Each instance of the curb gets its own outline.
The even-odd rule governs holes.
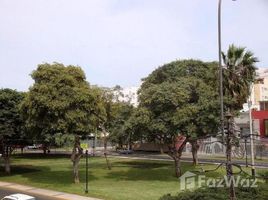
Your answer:
[[[72,194],[50,190],[33,187],[9,182],[4,182],[0,181],[0,187],[10,189],[18,190],[23,192],[27,192],[27,193],[39,195],[49,197],[56,198],[60,200],[102,200],[100,199],[94,198],[81,196],[79,195]]]

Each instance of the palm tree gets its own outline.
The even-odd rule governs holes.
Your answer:
[[[226,170],[228,178],[231,181],[230,190],[231,188],[230,199],[236,199],[235,194],[233,178],[233,172],[231,158],[231,153],[232,145],[234,138],[234,114],[238,111],[242,109],[243,105],[247,100],[250,94],[251,85],[254,81],[256,74],[256,69],[255,64],[258,60],[252,52],[248,51],[243,47],[237,47],[232,44],[229,47],[227,54],[223,53],[222,54],[223,59],[225,66],[223,70],[223,88],[224,96],[226,101],[225,103],[227,110],[226,116],[228,120],[227,125],[226,150]]]
[[[246,47],[237,47],[232,44],[229,48],[226,54],[222,52],[223,61],[225,65],[223,69],[223,82],[224,96],[229,100],[225,103],[227,108],[231,112],[237,111],[242,109],[245,102],[247,102],[247,98],[249,97],[251,84],[254,82],[256,74],[256,69],[255,65],[258,60],[251,51],[246,51]]]

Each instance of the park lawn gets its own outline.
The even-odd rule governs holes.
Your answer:
[[[153,161],[137,160],[114,158],[109,158],[112,165],[112,170],[108,170],[106,164],[105,159],[101,157],[89,158],[89,192],[88,196],[101,198],[107,200],[135,200],[139,199],[146,200],[155,200],[167,193],[174,194],[178,193],[180,185],[178,179],[174,177],[174,171],[173,162],[167,161]],[[51,155],[45,156],[38,154],[29,155],[25,154],[24,156],[15,155],[12,159],[12,174],[8,176],[5,175],[1,169],[0,174],[0,181],[5,181],[28,185],[32,186],[82,195],[85,195],[84,191],[85,185],[85,159],[82,159],[80,163],[80,184],[72,184],[72,165],[68,156]],[[221,168],[214,172],[210,172],[206,175],[210,177],[217,177],[224,173],[224,168]],[[195,168],[189,163],[183,163],[183,171],[192,170],[199,170],[200,166]],[[202,169],[212,169],[216,166],[210,165],[202,165]]]

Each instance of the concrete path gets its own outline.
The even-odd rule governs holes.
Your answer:
[[[50,190],[37,188],[29,186],[22,185],[13,183],[5,182],[0,182],[0,188],[5,188],[15,190],[21,193],[26,192],[29,194],[36,195],[40,195],[55,199],[55,200],[59,199],[57,200],[99,200],[101,199],[86,197],[73,194],[65,193],[66,192],[61,192]]]

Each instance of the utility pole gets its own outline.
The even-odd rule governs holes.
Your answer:
[[[252,104],[251,98],[252,88],[253,88],[251,84],[250,89],[250,95],[248,103],[249,111],[249,122],[250,134],[250,138],[251,154],[251,166],[252,176],[255,177],[256,173],[255,169],[255,165],[254,148],[254,138],[253,134],[252,117],[252,106],[251,108]]]

